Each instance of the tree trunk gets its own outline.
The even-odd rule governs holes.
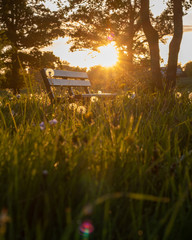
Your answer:
[[[12,64],[11,73],[10,86],[13,90],[13,92],[14,94],[19,93],[20,81],[19,69],[20,69],[18,58],[18,55],[17,50],[13,49],[12,58]]]
[[[128,67],[129,71],[133,71],[134,70],[133,67],[133,41],[135,32],[134,31],[134,15],[135,13],[133,11],[133,7],[130,2],[130,17],[129,28],[128,32],[129,36],[127,44],[128,58]]]
[[[162,90],[163,88],[161,72],[160,65],[159,43],[159,37],[157,32],[153,27],[151,24],[149,14],[149,0],[141,0],[141,20],[143,29],[147,39],[149,45],[151,62],[151,67],[152,79],[153,89],[158,88],[156,89]]]
[[[166,88],[167,90],[172,89],[176,86],[176,76],[177,68],[178,56],[183,33],[183,23],[182,18],[183,14],[182,7],[182,0],[173,0],[173,11],[174,17],[173,15],[174,23],[174,32],[172,40],[169,46],[169,51],[168,64],[166,82]]]

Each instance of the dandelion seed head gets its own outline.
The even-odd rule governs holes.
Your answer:
[[[99,99],[95,96],[93,96],[90,98],[91,102],[97,102],[98,100]]]
[[[54,75],[54,70],[49,68],[45,70],[47,71],[45,72],[47,77],[48,77],[52,78]]]
[[[49,122],[50,125],[55,125],[59,122],[55,119],[51,120]]]
[[[72,110],[76,110],[77,108],[77,104],[73,103],[70,103],[69,105],[69,109]]]
[[[183,95],[179,92],[176,92],[175,95],[176,98],[179,98]]]
[[[21,97],[20,93],[19,95],[18,93],[16,97],[18,98],[16,99],[18,99],[22,98]]]
[[[102,94],[102,91],[98,91],[98,94]]]
[[[133,93],[129,93],[128,96],[129,99],[134,99],[136,96],[135,92],[131,92]]]
[[[86,108],[84,106],[81,106],[77,107],[77,112],[81,114],[85,114],[86,112]]]
[[[188,97],[191,102],[192,100],[192,92],[190,93],[189,93]]]

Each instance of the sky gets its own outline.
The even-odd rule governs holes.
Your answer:
[[[42,49],[45,51],[53,51],[54,54],[64,60],[70,63],[71,66],[75,66],[86,67],[88,68],[95,65],[100,65],[108,67],[109,66],[114,65],[118,57],[118,53],[115,48],[115,43],[113,42],[106,47],[100,47],[100,52],[94,52],[89,50],[83,51],[70,52],[70,44],[67,44],[67,40],[66,36],[65,38],[59,38],[53,42],[53,45]],[[182,40],[180,50],[178,61],[182,66],[188,62],[192,60],[192,9],[190,9],[187,15],[183,17],[184,31]],[[151,0],[150,2],[151,10],[155,16],[159,15],[163,10],[165,6],[165,0]],[[159,43],[160,49],[160,54],[163,61],[162,66],[166,65],[167,63],[169,47],[169,44],[171,40],[171,35],[167,39],[167,44]],[[53,9],[55,7],[49,3],[46,5]]]

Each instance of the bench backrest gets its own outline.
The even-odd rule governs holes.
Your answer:
[[[79,72],[69,71],[57,70],[47,69],[45,68],[41,70],[41,74],[43,78],[48,94],[51,100],[54,100],[55,97],[53,91],[51,90],[51,86],[56,87],[69,87],[70,93],[70,95],[74,95],[72,87],[85,87],[85,91],[88,92],[89,92],[88,87],[92,86],[91,85],[90,81],[88,80],[88,76],[86,72]]]

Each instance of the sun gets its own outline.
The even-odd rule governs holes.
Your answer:
[[[115,42],[111,42],[111,43],[105,46],[102,46],[98,48],[99,50],[99,52],[97,56],[96,55],[96,60],[98,63],[98,65],[100,65],[104,67],[111,67],[115,65],[117,63],[118,59],[118,51],[117,51],[115,46]]]
[[[70,52],[70,50],[71,44],[67,44],[68,38],[64,37],[66,38],[59,38],[53,42],[53,45],[49,47],[44,48],[43,50],[46,51],[51,51],[62,60],[69,62],[71,66],[76,66],[89,68],[98,65],[105,67],[111,67],[115,65],[117,63],[118,59],[118,51],[116,48],[115,42],[113,41],[111,42],[107,45],[98,47],[98,53],[97,51],[85,50],[85,49],[80,51]]]

